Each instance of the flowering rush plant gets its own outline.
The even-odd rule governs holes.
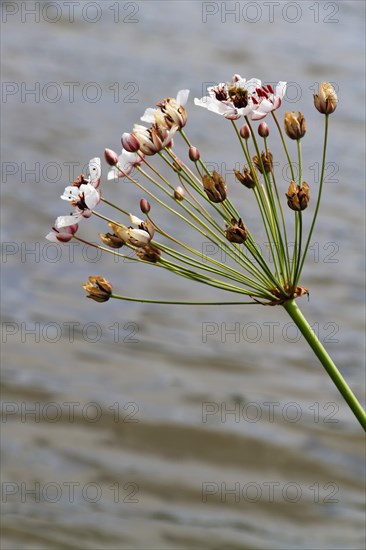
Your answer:
[[[118,178],[136,185],[143,193],[139,206],[143,218],[131,213],[125,205],[117,205],[100,192],[101,164],[99,157],[90,160],[88,177],[82,174],[66,189],[60,198],[72,204],[72,212],[58,217],[46,238],[54,242],[67,243],[73,239],[134,262],[148,264],[154,269],[165,269],[178,276],[230,292],[237,298],[227,302],[188,302],[147,299],[116,294],[109,280],[101,276],[91,276],[83,286],[89,298],[97,302],[105,302],[111,299],[164,304],[247,305],[258,304],[283,307],[295,323],[361,424],[366,430],[366,414],[300,310],[295,300],[310,293],[299,282],[318,214],[324,182],[329,117],[336,109],[338,100],[332,84],[323,83],[314,98],[314,105],[324,119],[324,140],[320,183],[315,192],[315,207],[308,233],[304,234],[302,218],[310,200],[310,185],[302,180],[302,161],[301,142],[306,132],[306,122],[302,112],[285,112],[283,126],[276,115],[286,91],[286,82],[279,82],[275,88],[256,79],[247,80],[236,74],[231,80],[208,88],[208,95],[194,101],[195,105],[221,116],[231,125],[245,164],[242,171],[234,170],[236,181],[230,185],[243,185],[243,194],[254,194],[261,220],[270,245],[270,262],[265,259],[246,221],[245,204],[237,208],[230,200],[227,182],[217,171],[211,172],[201,157],[200,150],[192,144],[186,134],[188,90],[179,91],[176,98],[167,98],[146,110],[140,120],[147,125],[135,124],[131,132],[122,134],[122,150],[119,156],[114,150],[104,149],[105,160],[110,167],[106,180]],[[221,262],[184,242],[184,234],[178,223],[176,234],[170,234],[163,221],[154,216],[154,203],[165,209],[190,231],[196,232],[196,243],[203,239],[224,252],[229,261]],[[291,172],[291,181],[287,189],[276,179],[272,154],[269,148],[270,129],[264,118],[270,118],[283,147]],[[79,235],[79,225],[100,217],[109,227],[108,232],[99,234],[101,244],[90,243]],[[157,154],[172,172],[168,180],[150,161]],[[187,148],[186,158],[180,158],[175,151],[173,139],[179,135]],[[290,156],[286,137],[296,142],[296,159],[299,168],[295,177],[294,163]],[[293,224],[285,223],[284,208],[293,210]],[[108,215],[99,211],[101,205],[108,209]]]

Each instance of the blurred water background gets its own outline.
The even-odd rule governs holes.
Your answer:
[[[323,133],[321,115],[312,107],[312,95],[321,81],[332,81],[337,88],[340,104],[331,121],[327,180],[319,219],[301,283],[310,289],[310,300],[301,299],[301,307],[352,388],[364,403],[364,155],[365,145],[364,104],[364,2],[202,2],[129,1],[125,2],[2,2],[2,205],[3,239],[2,349],[3,419],[2,429],[3,549],[281,549],[360,549],[364,547],[364,442],[360,428],[322,368],[281,309],[260,307],[190,307],[147,305],[114,301],[100,305],[85,299],[81,285],[91,273],[106,276],[121,294],[154,298],[189,300],[233,299],[225,294],[126,262],[119,262],[80,246],[49,246],[44,238],[56,216],[68,210],[58,196],[93,156],[102,156],[105,146],[118,150],[121,132],[129,131],[147,107],[183,88],[190,88],[187,133],[209,163],[227,176],[230,194],[264,247],[257,211],[230,172],[242,159],[228,122],[193,105],[193,98],[203,96],[207,84],[228,80],[235,73],[273,83],[283,79],[290,83],[279,117],[287,110],[301,110],[307,117],[308,131],[304,141],[304,179],[312,185],[312,199],[305,218],[314,211]],[[107,168],[103,163],[103,195],[136,212],[141,193],[126,182],[105,183]],[[105,225],[96,220],[82,226],[82,235],[95,241]],[[175,221],[155,206],[154,215],[173,231]],[[283,193],[287,188],[286,171],[281,164]],[[270,142],[275,156],[280,146]]]

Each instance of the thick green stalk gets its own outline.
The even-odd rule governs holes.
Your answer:
[[[286,301],[283,306],[299,329],[306,340],[318,358],[345,400],[363,428],[366,432],[366,414],[361,405],[344,379],[334,363],[321,343],[294,300]]]

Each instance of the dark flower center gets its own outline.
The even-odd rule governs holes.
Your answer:
[[[228,99],[228,95],[226,89],[223,87],[217,87],[213,89],[215,96],[218,101],[225,101]]]
[[[245,108],[248,104],[248,91],[238,86],[232,86],[229,90],[229,96],[232,102],[236,108]]]

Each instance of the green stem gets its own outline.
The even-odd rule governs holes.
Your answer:
[[[317,202],[311,226],[309,231],[308,238],[306,243],[301,261],[299,264],[298,273],[298,278],[300,277],[305,260],[310,243],[315,224],[317,217],[320,205],[323,186],[325,171],[325,165],[327,148],[328,128],[329,115],[325,115],[325,127],[324,134],[323,155],[322,162],[321,175],[318,195]]]
[[[113,294],[111,294],[110,298],[118,299],[126,301],[138,302],[143,303],[149,303],[169,305],[229,305],[256,305],[256,303],[252,301],[250,302],[187,302],[177,301],[155,300],[145,299],[139,298],[135,298]]]
[[[358,400],[351,390],[334,363],[317,337],[294,300],[286,301],[283,306],[299,329],[306,340],[318,358],[334,383],[349,406],[363,428],[366,432],[366,414]]]

